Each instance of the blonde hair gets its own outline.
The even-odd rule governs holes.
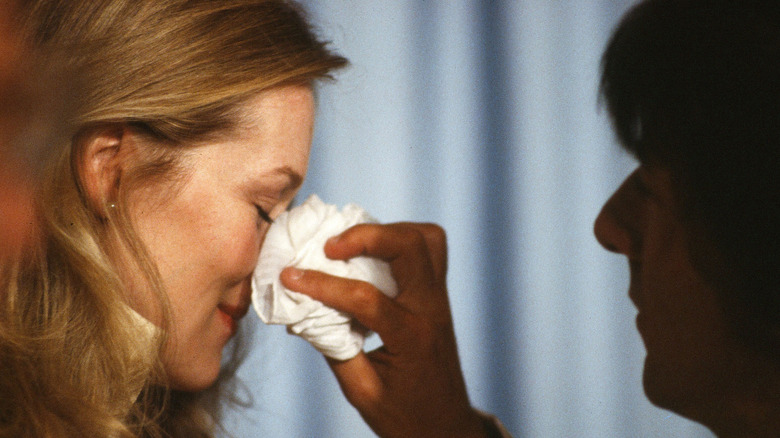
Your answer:
[[[330,52],[314,35],[298,6],[281,0],[34,0],[23,2],[18,19],[28,41],[45,55],[64,56],[64,64],[80,78],[69,129],[62,129],[60,140],[46,151],[38,197],[41,237],[23,254],[0,268],[0,436],[209,436],[212,420],[199,406],[198,395],[168,391],[158,383],[163,379],[159,358],[164,339],[149,335],[126,305],[128,293],[106,246],[106,228],[129,248],[165,306],[165,295],[155,268],[122,209],[122,194],[116,205],[118,213],[105,220],[98,217],[87,202],[78,171],[79,141],[94,128],[121,122],[151,139],[146,162],[124,177],[120,194],[155,177],[168,177],[177,173],[177,157],[189,145],[230,129],[238,121],[237,107],[261,91],[287,84],[307,84],[346,64],[344,59]]]

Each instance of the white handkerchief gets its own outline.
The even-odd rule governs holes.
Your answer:
[[[362,349],[366,332],[346,314],[331,308],[302,294],[289,290],[282,285],[278,275],[287,266],[321,271],[337,276],[365,281],[373,284],[386,295],[394,298],[398,293],[388,262],[368,257],[358,257],[345,261],[327,259],[324,253],[324,246],[327,239],[358,223],[377,222],[360,207],[353,204],[346,205],[341,211],[336,206],[323,203],[316,195],[311,195],[304,203],[278,216],[267,232],[252,282],[252,302],[257,313],[266,324],[285,324],[290,333],[300,336],[309,342],[324,355],[339,360],[344,360],[354,357]]]

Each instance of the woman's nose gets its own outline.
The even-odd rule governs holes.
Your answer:
[[[625,255],[632,259],[638,252],[641,244],[640,225],[642,212],[637,200],[630,192],[632,187],[629,182],[630,176],[604,205],[594,223],[594,233],[599,243],[607,250]]]

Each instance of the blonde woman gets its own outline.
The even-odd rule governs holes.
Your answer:
[[[35,194],[40,234],[21,256],[4,262],[0,271],[0,436],[188,437],[211,436],[218,419],[200,394],[218,380],[224,347],[249,305],[249,281],[269,221],[287,207],[306,173],[314,111],[312,84],[346,63],[312,34],[300,11],[287,1],[253,0],[39,0],[21,4],[17,16],[26,41],[45,54],[65,54],[65,66],[79,74],[82,91],[77,94],[72,122],[44,154],[41,186]]]

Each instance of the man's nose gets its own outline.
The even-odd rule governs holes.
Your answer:
[[[631,187],[629,177],[605,204],[596,219],[594,225],[594,233],[599,243],[606,249],[612,252],[619,253],[631,258],[639,251],[640,240],[639,231],[637,227],[640,221],[638,208],[637,199],[630,193]]]

